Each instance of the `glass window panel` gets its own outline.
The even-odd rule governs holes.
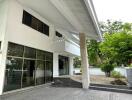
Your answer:
[[[8,48],[8,56],[13,56],[22,57],[23,55],[24,50],[24,46],[18,45],[13,43],[9,43]]]
[[[49,26],[44,23],[38,19],[27,12],[25,11],[23,11],[23,18],[22,23],[30,27],[31,27],[36,30],[42,33],[44,33],[44,34],[49,36]]]
[[[1,49],[1,40],[0,42],[0,51]]]
[[[38,30],[39,32],[43,32],[43,23],[42,22],[38,20]]]
[[[44,55],[46,56],[46,60],[51,61],[53,60],[53,54],[48,52]]]
[[[60,33],[56,31],[56,36],[61,37],[62,37],[62,33],[61,35]]]
[[[53,63],[49,61],[46,61],[45,70],[45,79],[46,83],[51,82],[53,79]]]
[[[49,36],[49,26],[43,23],[43,33]]]
[[[32,48],[28,47],[25,47],[25,52],[24,57],[28,58],[32,58],[35,59],[36,57],[36,50]]]
[[[21,80],[22,70],[22,66],[23,60],[21,59],[11,58],[7,58],[6,65],[6,72],[5,79],[4,88],[4,92],[7,91],[13,90],[21,88]]]
[[[32,18],[31,14],[27,13],[29,12],[23,11],[23,19],[22,23],[26,25],[31,26]]]
[[[43,51],[39,50],[37,50],[37,59],[45,60],[45,53]]]
[[[38,85],[46,83],[45,82],[45,77],[44,74],[45,76],[44,68],[45,70],[45,65],[44,61],[39,61],[38,59],[36,66],[36,84]]]
[[[23,87],[31,86],[35,85],[35,60],[24,60],[23,73],[22,86]]]
[[[37,19],[34,17],[32,17],[31,27],[36,30],[37,30],[38,19]]]

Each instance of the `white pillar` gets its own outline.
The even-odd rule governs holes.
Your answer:
[[[5,71],[6,71],[6,60],[7,50],[8,42],[6,41],[2,41],[2,51],[0,55],[0,95],[2,95],[4,87]]]
[[[70,75],[73,75],[74,73],[73,74],[74,70],[73,62],[74,64],[73,57],[69,57],[69,62],[70,60],[69,67],[70,71],[69,69],[70,73]]]
[[[80,33],[79,35],[80,39],[80,46],[81,60],[82,74],[82,84],[84,89],[88,89],[89,87],[90,81],[89,70],[89,66],[87,52],[86,39],[86,38],[84,33]]]
[[[58,58],[59,60],[58,55],[59,57],[58,53],[54,53],[53,56],[53,77],[58,77],[59,75],[59,63],[58,60],[59,62]]]
[[[2,95],[4,87],[5,72],[6,70],[6,58],[7,52],[8,40],[7,33],[5,32],[7,32],[6,28],[7,28],[8,12],[9,8],[8,10],[9,4],[9,0],[3,0],[5,1],[1,1],[0,9],[1,23],[0,29],[1,37],[1,46],[0,61],[0,95]]]

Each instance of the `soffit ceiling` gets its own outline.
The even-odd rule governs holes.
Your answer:
[[[84,0],[18,0],[19,2],[25,6],[30,8],[35,11],[43,17],[53,24],[54,24],[57,29],[64,30],[72,34],[73,33],[77,34],[78,36],[79,32],[87,33],[86,34],[89,38],[98,39],[99,39],[99,37],[95,27],[89,13],[88,12],[87,8],[84,2]]]

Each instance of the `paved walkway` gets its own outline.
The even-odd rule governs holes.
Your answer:
[[[125,94],[110,92],[102,91],[90,90],[86,90],[79,88],[63,88],[47,86],[42,86],[35,88],[21,92],[19,92],[11,94],[5,95],[0,98],[0,100],[132,100],[132,94]]]

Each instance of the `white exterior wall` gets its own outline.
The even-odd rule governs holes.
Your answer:
[[[43,18],[35,12],[27,8],[26,8],[18,3],[18,2],[15,1],[17,0],[10,0],[10,8],[11,8],[9,12],[9,16],[8,23],[7,32],[9,39],[9,41],[20,44],[35,48],[41,49],[42,50],[51,51],[53,52],[51,47],[52,39],[52,35],[54,35],[54,29],[52,25],[45,19]],[[42,21],[48,25],[49,25],[50,29],[50,34],[49,38],[48,36],[33,29],[23,24],[22,25],[23,10],[25,10],[32,14],[34,16]],[[46,44],[47,43],[49,44]]]
[[[69,42],[65,41],[65,51],[72,54],[79,56],[80,56],[80,48],[78,46],[74,45]]]
[[[0,60],[0,96],[2,93],[4,85],[4,81],[5,69],[6,58],[7,50],[7,42],[8,44],[7,39],[6,29],[7,27],[7,23],[8,9],[8,1],[4,1],[4,0],[0,2],[0,37],[1,45]]]
[[[4,37],[6,25],[7,13],[8,8],[7,1],[1,1],[0,4],[0,41],[2,41]]]
[[[45,19],[35,12],[30,9],[25,7],[20,4],[15,0],[3,0],[4,2],[5,3],[0,3],[0,41],[2,41],[2,54],[0,54],[0,91],[0,95],[1,95],[3,90],[4,84],[5,67],[6,63],[6,58],[8,42],[12,42],[30,47],[46,51],[53,52],[53,77],[55,77],[59,76],[58,59],[58,57],[59,53],[56,53],[53,46],[54,42],[55,42],[53,38],[55,37],[55,30],[54,25],[53,25]],[[48,36],[33,29],[23,24],[22,25],[23,10],[25,10],[32,14],[34,16],[42,21],[46,24],[49,25],[49,38]],[[60,46],[57,51],[63,47]],[[72,69],[71,68],[70,71],[70,75],[72,71]],[[70,61],[70,66],[72,66],[72,64]],[[63,55],[63,52],[66,52],[64,51],[60,54]],[[69,53],[71,54],[69,49],[68,48]],[[62,46],[64,46],[63,44]]]
[[[69,67],[70,75],[73,75],[74,73],[74,69],[73,62],[74,64],[73,57],[70,57],[69,60],[70,60],[69,63]]]

